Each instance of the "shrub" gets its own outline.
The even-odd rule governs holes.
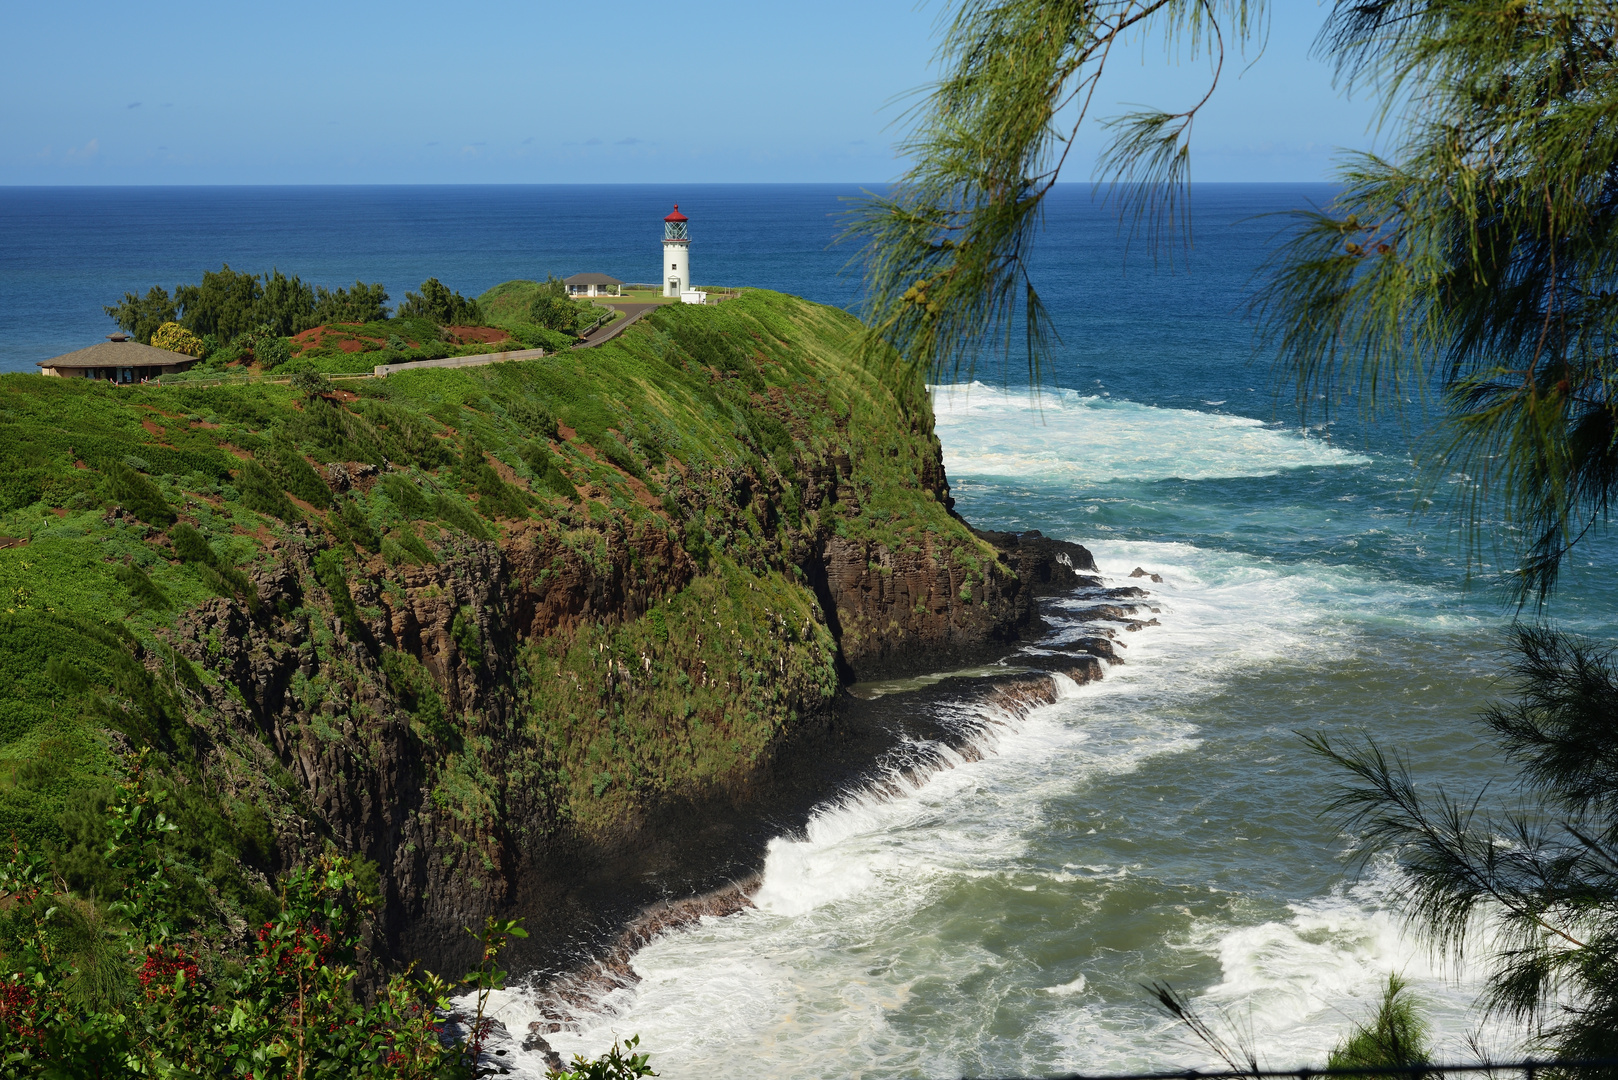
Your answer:
[[[528,508],[521,492],[503,481],[485,459],[481,446],[474,436],[467,438],[457,473],[461,483],[473,489],[479,496],[478,511],[490,519],[505,518],[519,519],[528,517]]]
[[[199,531],[185,522],[177,522],[168,530],[171,546],[182,562],[193,566],[201,580],[219,595],[228,597],[239,595],[251,610],[258,607],[257,595],[246,575],[237,567],[221,558]]]
[[[100,838],[98,883],[119,918],[89,926],[87,901],[64,902],[43,858],[18,844],[0,867],[0,886],[7,895],[5,977],[0,982],[0,1055],[6,1076],[291,1076],[458,1080],[492,1073],[482,1060],[493,1025],[486,1015],[491,992],[503,986],[504,974],[494,963],[511,939],[527,936],[517,922],[486,919],[479,937],[481,963],[460,982],[476,999],[460,1038],[443,1037],[452,984],[436,976],[395,976],[368,1002],[354,987],[363,922],[374,905],[364,863],[328,854],[287,874],[247,948],[235,947],[220,958],[178,933],[184,902],[170,839],[187,810],[185,791],[159,789],[144,779],[139,757],[132,778],[77,816]],[[571,1078],[638,1080],[651,1074],[644,1054],[624,1056],[617,1047],[595,1063],[576,1058]],[[95,948],[59,949],[66,940],[95,938]]]
[[[240,492],[243,505],[252,510],[291,522],[302,520],[302,515],[286,496],[281,486],[265,467],[255,460],[248,460],[243,462],[236,476],[236,484]]]
[[[150,344],[155,347],[195,358],[202,358],[208,350],[204,340],[178,323],[173,321],[164,323],[151,335]]]
[[[114,576],[128,591],[133,599],[142,607],[162,611],[170,610],[173,606],[173,601],[152,580],[141,567],[132,564],[115,567]]]
[[[435,736],[446,743],[453,740],[455,731],[446,721],[446,709],[428,670],[414,657],[407,653],[395,650],[388,650],[383,653],[381,665],[389,685],[400,705]]]
[[[379,552],[381,548],[381,538],[371,525],[356,498],[350,497],[342,500],[341,513],[341,520],[353,542],[372,554]]]
[[[330,507],[332,499],[330,489],[299,451],[283,428],[272,436],[267,465],[284,490],[318,508]]]
[[[403,516],[412,519],[426,519],[431,513],[431,505],[418,486],[405,476],[395,473],[390,473],[383,478],[381,483],[384,493]]]
[[[341,552],[334,550],[327,550],[319,554],[314,561],[315,576],[320,585],[326,590],[331,599],[333,608],[350,637],[358,638],[364,633],[358,610],[347,584],[346,562]]]
[[[289,338],[276,335],[269,335],[258,338],[253,344],[253,357],[263,370],[268,371],[274,369],[291,359],[291,344]]]
[[[440,326],[457,325],[483,325],[484,317],[477,301],[464,298],[457,292],[453,292],[434,278],[430,278],[421,285],[421,294],[407,293],[405,301],[398,309],[398,315],[402,318],[416,317],[425,318]]]
[[[468,615],[465,609],[459,609],[452,620],[451,636],[469,665],[474,671],[481,670],[483,663],[483,649],[477,625]]]
[[[536,487],[549,491],[571,502],[577,502],[579,498],[577,489],[561,470],[556,456],[548,447],[535,443],[527,443],[522,450],[522,459],[532,473]]]
[[[176,520],[176,515],[156,486],[150,481],[123,462],[112,462],[105,470],[113,497],[123,508],[141,521],[161,527],[169,525]]]
[[[432,511],[437,519],[455,526],[467,534],[477,539],[486,540],[493,538],[493,534],[485,523],[464,501],[446,494],[440,494],[435,496],[432,502]]]

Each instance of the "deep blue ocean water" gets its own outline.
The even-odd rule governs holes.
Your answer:
[[[584,1011],[555,1042],[563,1052],[604,1050],[615,1034],[639,1032],[666,1077],[754,1069],[781,1076],[1029,1074],[1209,1063],[1146,1004],[1140,984],[1166,978],[1235,1017],[1274,1065],[1318,1064],[1349,1022],[1364,1016],[1390,971],[1406,974],[1424,998],[1446,1053],[1460,1055],[1481,971],[1454,972],[1405,934],[1385,898],[1397,877],[1384,865],[1354,878],[1345,859],[1356,842],[1319,814],[1335,776],[1301,749],[1296,730],[1374,736],[1406,750],[1418,774],[1459,789],[1500,773],[1473,719],[1498,688],[1500,634],[1512,613],[1489,586],[1491,562],[1469,564],[1448,517],[1414,514],[1421,477],[1410,449],[1429,419],[1417,402],[1402,419],[1310,415],[1308,431],[1255,344],[1245,306],[1283,211],[1328,200],[1326,186],[1211,185],[1195,188],[1190,262],[1169,273],[1137,245],[1129,257],[1113,216],[1078,184],[1052,192],[1035,274],[1063,341],[1046,387],[1031,394],[1020,358],[992,358],[934,391],[940,434],[960,510],[978,526],[1040,530],[1089,545],[1120,584],[1137,564],[1162,574],[1160,627],[1129,635],[1128,663],[1044,711],[1007,720],[985,754],[890,797],[855,797],[826,808],[808,831],[773,846],[756,909],[654,943],[635,960],[643,980]],[[661,219],[676,202],[690,216],[695,280],[775,288],[845,307],[857,304],[859,281],[836,237],[854,187],[802,186],[404,188],[0,189],[0,370],[23,370],[112,330],[100,307],[127,291],[196,280],[204,268],[279,269],[328,286],[380,279],[396,301],[430,275],[470,296],[506,279],[599,270],[629,281],[656,279]],[[1612,542],[1602,537],[1579,553],[1550,614],[1608,639],[1616,635]],[[519,991],[503,999],[506,1020],[524,1026],[533,1004]],[[1498,1026],[1485,1032],[1504,1051],[1516,1035]],[[1432,492],[1441,504],[1453,478],[1439,476]]]

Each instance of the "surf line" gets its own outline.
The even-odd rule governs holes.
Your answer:
[[[862,802],[888,802],[916,794],[938,773],[994,755],[1002,733],[1017,729],[1031,713],[1068,697],[1082,685],[1103,679],[1106,667],[1124,663],[1125,635],[1160,625],[1150,591],[1139,585],[1109,587],[1104,577],[1080,574],[1077,587],[1064,595],[1041,599],[1045,636],[1021,646],[1001,661],[1006,674],[943,677],[932,688],[945,694],[932,738],[905,740],[884,755],[862,781],[822,802],[811,816]],[[489,1047],[509,1046],[543,1056],[554,1069],[563,1065],[545,1036],[580,1029],[584,1018],[617,1013],[610,998],[642,981],[632,966],[635,954],[661,937],[695,926],[704,916],[727,917],[755,907],[752,898],[764,882],[763,867],[714,891],[649,905],[586,963],[519,989],[529,1018],[526,1031],[509,1031],[501,1025]],[[1163,584],[1163,577],[1137,566],[1128,577]]]

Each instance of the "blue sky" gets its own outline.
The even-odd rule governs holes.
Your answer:
[[[56,0],[9,7],[8,58],[0,73],[0,184],[136,184],[881,182],[901,171],[893,150],[905,94],[929,82],[940,4],[898,0],[814,0],[810,3],[716,0],[694,5],[612,2],[320,3],[100,3]],[[1268,48],[1246,71],[1236,62],[1196,131],[1193,179],[1207,181],[1324,180],[1336,148],[1370,145],[1371,101],[1341,97],[1324,65],[1306,54],[1326,11],[1314,0],[1275,0]],[[1148,42],[1119,57],[1099,101],[1180,107],[1200,94],[1206,65],[1174,62]],[[1096,134],[1082,141],[1066,179],[1087,180]]]

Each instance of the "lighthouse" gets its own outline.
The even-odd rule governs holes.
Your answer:
[[[676,203],[673,212],[664,219],[663,252],[663,297],[683,300],[682,294],[692,289],[689,266],[689,247],[688,218],[679,211]]]

